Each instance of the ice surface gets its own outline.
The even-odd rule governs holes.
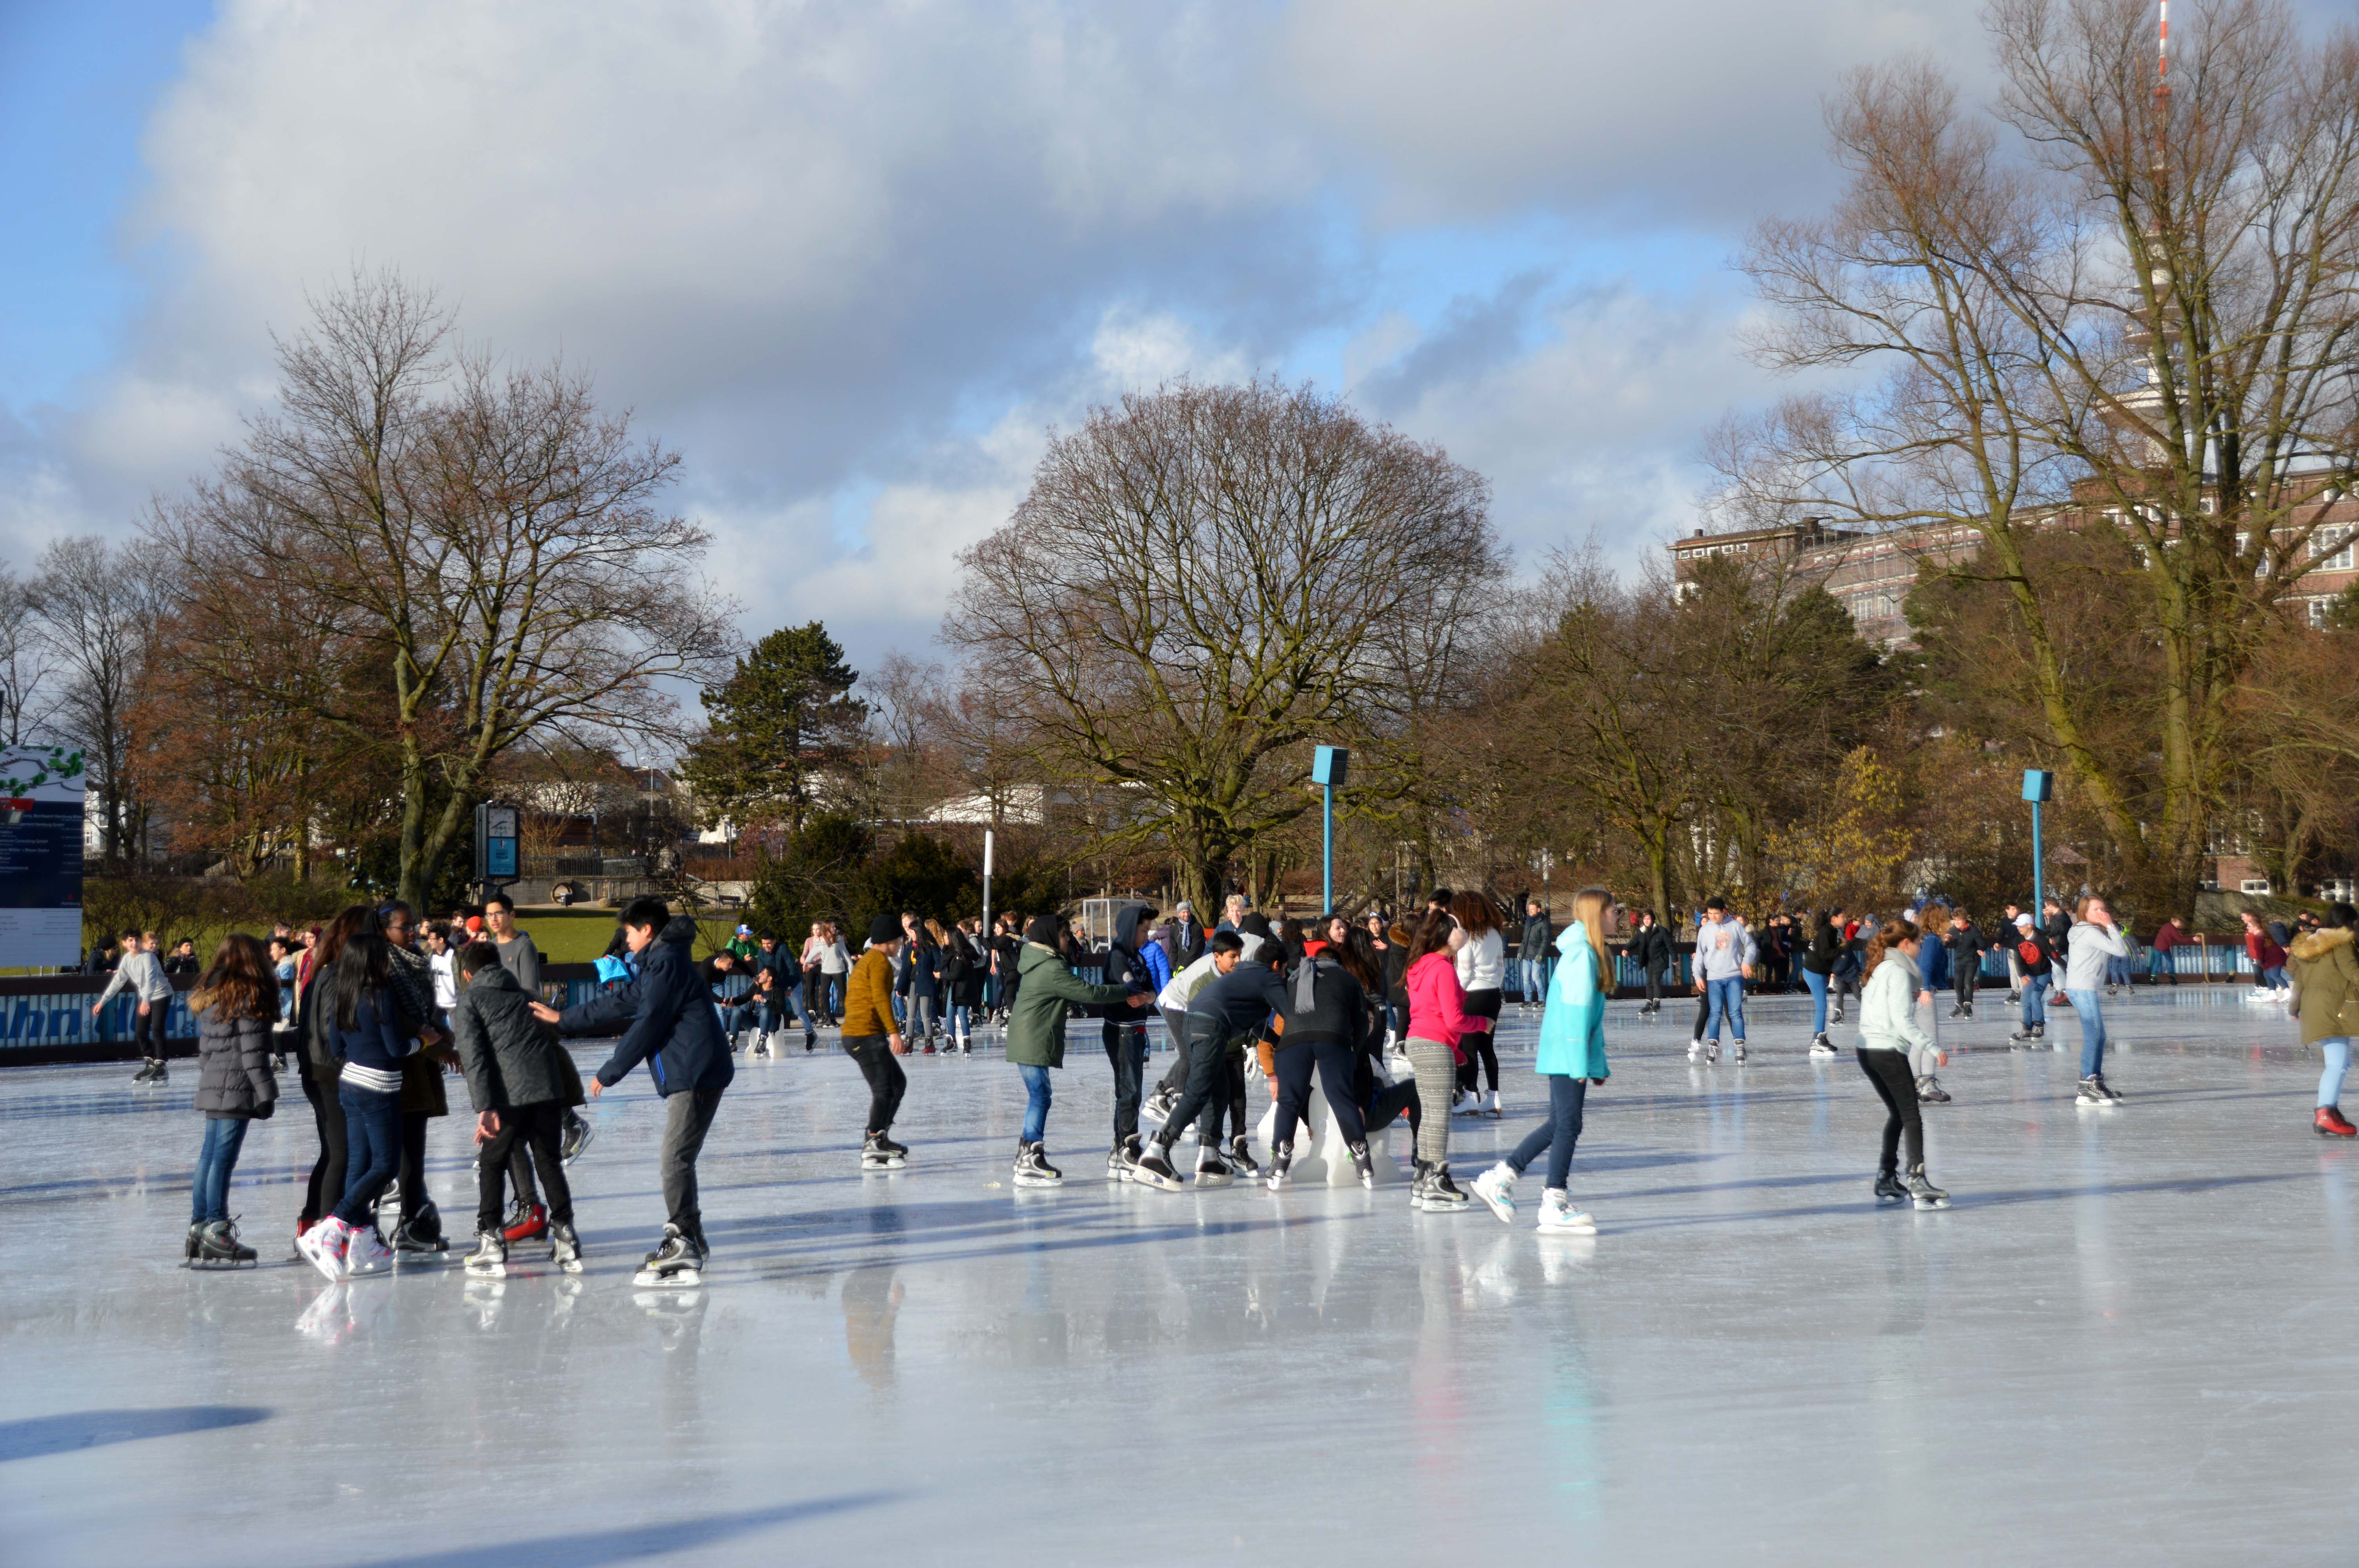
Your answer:
[[[906,1173],[859,1175],[860,1076],[838,1052],[743,1065],[701,1162],[713,1267],[693,1298],[636,1292],[629,1276],[661,1220],[653,1159],[659,1110],[640,1075],[591,1109],[599,1138],[572,1173],[591,1267],[578,1281],[527,1261],[502,1283],[466,1280],[455,1263],[333,1287],[286,1259],[313,1135],[300,1098],[249,1137],[231,1199],[266,1267],[201,1274],[176,1266],[200,1129],[187,1065],[160,1093],[131,1088],[128,1065],[0,1072],[0,1261],[7,1279],[0,1411],[0,1563],[29,1564],[988,1563],[2310,1563],[2359,1559],[2353,1542],[2359,1151],[2309,1131],[2317,1065],[2281,1014],[2190,988],[2115,1005],[2117,1111],[2075,1109],[2076,1025],[2060,1014],[2049,1054],[2009,1054],[1995,991],[1973,1025],[1943,1025],[1954,1104],[1926,1108],[1933,1175],[1956,1200],[1948,1213],[1878,1212],[1868,1193],[1879,1107],[1852,1057],[1809,1061],[1800,1003],[1756,1000],[1751,1065],[1690,1068],[1684,1006],[1650,1023],[1622,1003],[1608,1022],[1616,1076],[1593,1097],[1572,1186],[1603,1234],[1543,1238],[1487,1215],[1412,1216],[1406,1191],[1237,1186],[1196,1196],[1103,1184],[1110,1079],[1092,1026],[1077,1026],[1047,1141],[1067,1186],[1018,1193],[1006,1183],[1023,1099],[1019,1077],[992,1054],[908,1061]],[[1453,1123],[1452,1166],[1468,1180],[1540,1116],[1529,1032],[1509,1011],[1504,1120]],[[473,1206],[463,1117],[434,1124],[433,1182],[458,1252]]]

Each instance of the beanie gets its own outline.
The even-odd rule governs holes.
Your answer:
[[[1053,948],[1058,947],[1064,930],[1063,924],[1054,914],[1044,914],[1036,917],[1026,928],[1025,935],[1026,941]]]
[[[873,918],[869,925],[867,941],[871,946],[883,946],[901,939],[904,934],[897,917],[889,914],[879,914]]]

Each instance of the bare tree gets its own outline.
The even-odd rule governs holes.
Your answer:
[[[1303,749],[1315,739],[1386,746],[1400,694],[1387,683],[1411,617],[1462,617],[1474,588],[1498,582],[1505,569],[1479,475],[1307,388],[1180,384],[1094,411],[1080,429],[1054,439],[1011,523],[961,557],[966,571],[942,640],[968,654],[974,676],[1025,715],[1045,770],[1084,787],[1119,792],[1112,843],[1167,842],[1180,866],[1181,892],[1201,903],[1220,892],[1231,857],[1308,810]]]
[[[656,505],[678,459],[597,406],[587,381],[559,365],[515,371],[477,355],[443,356],[451,321],[429,295],[390,274],[355,279],[313,306],[313,324],[279,348],[280,402],[184,505],[159,511],[153,530],[185,570],[317,616],[322,638],[379,665],[390,687],[389,712],[346,682],[320,692],[320,717],[344,730],[376,733],[396,748],[402,787],[398,883],[402,897],[419,903],[495,760],[520,743],[560,736],[581,746],[671,735],[675,710],[660,681],[713,675],[730,648],[729,608],[696,575],[706,535]]]
[[[33,738],[49,719],[58,697],[53,679],[52,656],[41,634],[37,584],[20,580],[7,565],[0,562],[0,744],[19,745]]]
[[[159,579],[150,558],[133,546],[112,547],[95,535],[57,541],[44,552],[34,592],[41,636],[61,676],[55,721],[66,739],[83,751],[90,786],[100,803],[102,858],[110,864],[121,862],[138,836],[142,817],[127,720],[161,609]]]
[[[1973,113],[1931,65],[1908,64],[1855,74],[1830,109],[1830,131],[1851,186],[1826,216],[1763,225],[1745,264],[1778,318],[1759,351],[1779,369],[1879,371],[1860,391],[1805,395],[1729,432],[1721,450],[1733,508],[1754,516],[1801,510],[1883,525],[1944,524],[1980,536],[1981,571],[2007,588],[2051,741],[2158,902],[2179,908],[2192,894],[2208,817],[2232,771],[2228,717],[2256,646],[2321,553],[2315,534],[2359,467],[2359,29],[2306,40],[2279,0],[2218,0],[2183,30],[2169,92],[2158,91],[2152,7],[2146,0],[1996,0],[1988,16],[2007,89],[1994,113]],[[2162,774],[2151,815],[2124,776],[2131,762],[2085,735],[2070,696],[2077,674],[2057,647],[2026,538],[2068,515],[2125,530],[2140,549],[2120,591],[2136,596],[2164,658],[2163,702],[2149,744]]]

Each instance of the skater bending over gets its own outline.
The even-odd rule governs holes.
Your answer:
[[[563,1168],[561,1118],[568,1083],[563,1047],[534,1013],[526,989],[503,965],[497,946],[478,940],[459,952],[457,968],[464,983],[451,1011],[456,1049],[476,1117],[474,1141],[480,1146],[476,1249],[465,1262],[469,1272],[503,1275],[507,1255],[502,1205],[512,1152],[526,1147],[547,1193],[547,1231],[556,1262],[566,1271],[579,1273],[582,1267],[568,1180]]]
[[[588,1087],[594,1099],[644,1061],[666,1106],[667,1119],[660,1147],[659,1176],[668,1215],[658,1247],[647,1257],[636,1281],[647,1285],[694,1284],[709,1254],[698,1203],[696,1162],[734,1072],[734,1063],[709,994],[690,953],[698,926],[690,917],[672,918],[662,900],[642,896],[626,906],[620,919],[626,946],[639,965],[631,1022]]]
[[[272,1116],[278,1089],[271,1067],[272,1029],[280,1010],[278,986],[266,953],[252,935],[226,936],[190,1002],[199,1026],[199,1079],[194,1106],[205,1117],[205,1132],[197,1164],[184,1257],[190,1262],[238,1264],[255,1262],[256,1252],[241,1243],[227,1208],[228,1188],[249,1122]]]
[[[1549,1085],[1549,1118],[1529,1132],[1507,1158],[1476,1179],[1473,1190],[1504,1223],[1514,1218],[1513,1184],[1543,1152],[1549,1161],[1537,1227],[1547,1232],[1595,1233],[1594,1219],[1571,1204],[1568,1188],[1572,1154],[1582,1129],[1587,1089],[1609,1076],[1603,1025],[1610,969],[1605,942],[1615,934],[1615,904],[1606,889],[1592,886],[1575,894],[1572,921],[1558,937],[1559,960],[1542,1021],[1535,1068]]]
[[[1897,914],[1880,925],[1863,960],[1867,975],[1861,1003],[1861,1035],[1856,1054],[1863,1070],[1887,1108],[1875,1191],[1879,1203],[1912,1202],[1920,1210],[1948,1206],[1948,1195],[1926,1179],[1922,1125],[1909,1054],[1912,1049],[1931,1051],[1934,1044],[1916,1019],[1916,998],[1923,988],[1917,963],[1923,941],[1918,926]],[[1897,1154],[1904,1140],[1908,1162],[1905,1181],[1897,1173]]]

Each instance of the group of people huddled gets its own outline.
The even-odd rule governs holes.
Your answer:
[[[560,1010],[540,997],[540,957],[503,895],[476,914],[418,927],[405,903],[352,906],[321,928],[224,938],[188,999],[200,1032],[197,1107],[207,1119],[184,1254],[194,1262],[250,1262],[226,1202],[246,1123],[273,1115],[290,1058],[320,1142],[296,1227],[296,1251],[332,1279],[382,1271],[395,1257],[448,1249],[422,1171],[427,1124],[448,1112],[445,1069],[462,1075],[474,1117],[478,1205],[471,1271],[503,1272],[511,1246],[538,1242],[568,1272],[583,1267],[566,1168],[591,1138],[575,1109],[644,1063],[667,1108],[658,1163],[667,1218],[640,1282],[693,1283],[707,1258],[695,1166],[742,1048],[773,1054],[799,1014],[808,1051],[830,1026],[870,1089],[859,1161],[864,1173],[906,1169],[911,1151],[891,1136],[909,1081],[897,1058],[919,1052],[970,1053],[977,1022],[997,1019],[1027,1100],[1009,1174],[1020,1188],[1062,1184],[1047,1150],[1048,1123],[1074,1010],[1096,1016],[1114,1083],[1108,1178],[1169,1193],[1184,1188],[1175,1146],[1192,1136],[1198,1188],[1251,1179],[1285,1190],[1317,1096],[1357,1180],[1376,1184],[1370,1139],[1401,1119],[1413,1130],[1412,1210],[1450,1213],[1480,1202],[1511,1220],[1516,1181],[1546,1154],[1541,1229],[1593,1231],[1568,1188],[1588,1091],[1609,1077],[1603,1021],[1623,965],[1635,966],[1655,1014],[1677,949],[1650,911],[1627,930],[1608,891],[1577,892],[1560,930],[1537,898],[1527,903],[1513,963],[1519,1006],[1540,1012],[1537,1072],[1549,1082],[1549,1112],[1511,1153],[1462,1189],[1449,1168],[1451,1118],[1501,1115],[1495,1033],[1511,972],[1505,915],[1483,892],[1437,890],[1416,916],[1273,920],[1235,896],[1209,930],[1184,902],[1168,917],[1142,903],[1126,905],[1102,949],[1054,914],[953,924],[878,914],[856,957],[824,922],[797,951],[746,925],[706,961],[692,958],[699,925],[651,898],[626,905],[590,999]],[[1926,1174],[1921,1103],[1943,1101],[1934,995],[1951,989],[1951,1019],[1971,1018],[1986,950],[2003,952],[2021,1048],[2040,1049],[2051,996],[2082,1025],[2079,1104],[2119,1105],[2104,1075],[2104,999],[2126,981],[2132,946],[2103,898],[2086,897],[2070,917],[2050,899],[2041,919],[2012,907],[1991,937],[1963,910],[1933,901],[1899,914],[1804,912],[1772,922],[1814,1007],[1810,1054],[1834,1054],[1827,1027],[1859,1007],[1858,1062],[1887,1111],[1874,1192],[1880,1201],[1946,1206]],[[2269,986],[2289,968],[2290,1005],[2327,1060],[2314,1125],[2322,1135],[2359,1136],[2337,1103],[2359,1014],[2358,914],[2342,903],[2298,934],[2258,931]],[[1693,1059],[1716,1064],[1723,1031],[1746,1061],[1745,989],[1765,975],[1761,935],[1714,898],[1695,928]],[[129,932],[107,993],[137,996],[146,1083],[162,1080],[161,1016],[175,989],[153,934]],[[612,1054],[585,1085],[562,1040],[613,1035]],[[1247,1094],[1258,1078],[1270,1103],[1266,1167],[1252,1154]],[[1153,1022],[1174,1049],[1171,1068],[1149,1089],[1145,1072]]]

